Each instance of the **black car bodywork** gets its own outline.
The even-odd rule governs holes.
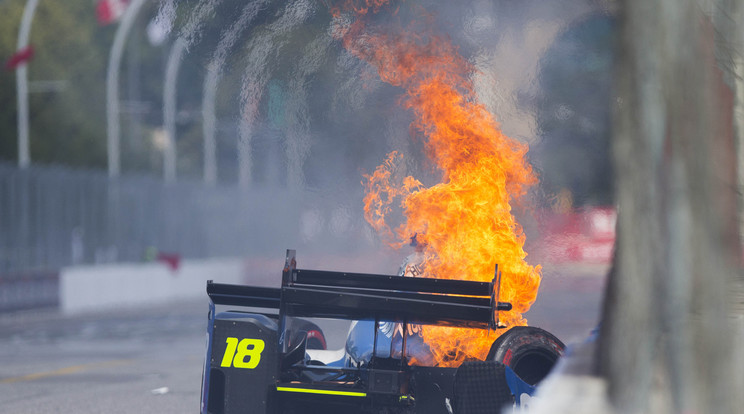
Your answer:
[[[504,360],[505,351],[492,348],[488,358],[499,353],[501,360],[470,361],[457,368],[410,365],[405,334],[397,345],[398,351],[378,353],[379,325],[385,321],[396,322],[406,333],[408,324],[421,324],[464,327],[475,329],[499,329],[498,312],[511,309],[511,304],[498,301],[498,270],[492,283],[296,269],[295,251],[288,249],[280,288],[273,288],[207,283],[207,290],[210,300],[207,350],[202,384],[201,413],[231,413],[390,413],[397,412],[434,414],[487,412],[500,409],[502,405],[519,403],[521,394],[530,394],[542,374],[531,384],[525,383]],[[347,345],[338,363],[325,363],[312,357],[312,348],[325,347],[325,339],[318,326],[299,318],[322,318],[372,321],[371,352],[364,360],[354,356]],[[517,363],[515,354],[532,373],[536,363],[546,373],[562,351],[564,344],[548,333],[549,338],[528,339],[517,344],[520,349],[508,350],[509,362]],[[217,313],[217,305],[229,308]]]

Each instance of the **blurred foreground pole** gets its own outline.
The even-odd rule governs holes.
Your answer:
[[[606,380],[609,402],[619,413],[738,413],[744,405],[741,357],[742,347],[740,252],[738,214],[736,147],[734,137],[734,87],[731,57],[741,53],[741,37],[731,38],[731,33],[714,26],[713,12],[734,19],[741,0],[698,1],[694,0],[626,0],[621,6],[613,143],[616,178],[616,197],[619,213],[615,263],[609,278],[598,351],[599,372]],[[741,21],[733,31],[741,33]]]
[[[744,2],[737,0],[727,0],[732,2],[728,24],[726,32],[733,43],[740,45],[737,52],[732,55],[735,87],[736,94],[735,111],[734,117],[737,148],[737,164],[744,167],[744,27]],[[738,172],[739,198],[739,213],[740,217],[744,218],[744,168],[739,168]],[[744,220],[740,220],[740,235],[742,238],[742,244],[744,247]]]
[[[735,94],[734,115],[734,129],[737,154],[739,203],[738,208],[740,246],[742,246],[742,253],[744,257],[744,0],[724,0],[720,15],[720,21],[724,22],[722,30],[725,43],[723,49],[728,51],[730,65],[729,76],[733,81]],[[737,280],[729,293],[733,308],[732,312],[733,334],[739,336],[734,338],[734,360],[730,362],[733,367],[740,367],[735,369],[733,381],[740,390],[744,384],[744,276],[740,269]],[[740,391],[734,403],[736,407],[744,407],[744,396]],[[739,265],[744,266],[744,259]]]
[[[21,63],[16,70],[17,94],[18,147],[18,163],[20,168],[26,168],[30,164],[29,137],[29,114],[27,64]],[[31,27],[35,10],[38,4],[38,0],[28,0],[25,5],[19,30],[17,45],[18,52],[28,47]]]

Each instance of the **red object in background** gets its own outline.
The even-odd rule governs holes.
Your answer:
[[[180,255],[176,253],[158,253],[157,260],[164,263],[168,265],[173,272],[178,271],[180,264]]]
[[[615,224],[617,216],[616,210],[611,207],[590,207],[563,214],[549,213],[543,215],[540,224],[540,230],[542,237],[540,241],[540,248],[548,261],[554,263],[570,263],[609,264],[612,259],[615,237]]]
[[[19,50],[14,54],[6,61],[5,68],[8,70],[15,70],[19,66],[26,63],[32,59],[34,54],[34,49],[30,45],[26,47]]]
[[[128,5],[129,0],[99,0],[96,6],[96,14],[99,24],[103,26],[116,22],[121,18]]]

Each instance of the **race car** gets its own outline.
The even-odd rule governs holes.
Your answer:
[[[470,329],[503,329],[499,322],[499,311],[511,310],[511,304],[498,301],[499,271],[491,282],[484,282],[297,269],[295,250],[287,250],[280,288],[207,283],[207,293],[210,299],[206,357],[203,374],[200,412],[204,414],[252,413],[261,414],[299,413],[398,413],[459,414],[498,413],[504,407],[526,406],[537,385],[548,373],[563,352],[564,344],[547,331],[534,327],[513,327],[495,339],[486,360],[469,360],[455,368],[424,364],[427,346],[410,326],[429,325],[464,327]],[[346,343],[341,349],[329,350],[319,321],[330,319],[350,320]],[[385,325],[395,326],[400,335],[386,335]]]

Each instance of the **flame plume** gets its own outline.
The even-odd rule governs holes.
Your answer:
[[[372,33],[359,18],[349,26],[343,37],[344,46],[352,53],[377,68],[382,80],[406,91],[400,103],[414,114],[412,130],[423,137],[426,154],[441,171],[441,182],[428,188],[413,177],[395,178],[404,155],[394,152],[371,174],[365,176],[365,218],[393,247],[401,247],[416,233],[418,241],[425,245],[424,277],[492,281],[496,263],[502,273],[501,300],[511,302],[514,310],[500,313],[501,321],[508,326],[527,325],[523,315],[535,300],[540,281],[540,268],[526,264],[524,248],[525,235],[512,213],[510,202],[520,201],[538,180],[526,159],[527,146],[503,134],[494,118],[477,99],[471,79],[473,68],[458,52],[448,39],[423,30],[389,33]],[[423,326],[423,336],[440,366],[457,366],[467,358],[484,359],[494,339],[502,332]],[[348,11],[378,9],[381,2],[361,1]],[[401,224],[391,229],[391,213],[401,211],[406,220]]]

